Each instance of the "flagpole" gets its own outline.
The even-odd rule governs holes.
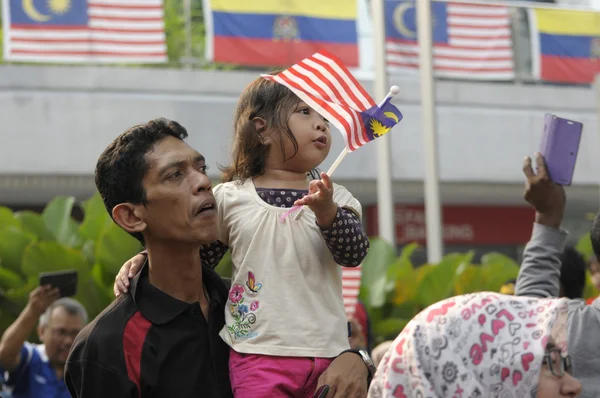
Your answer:
[[[394,203],[393,199],[392,182],[391,139],[390,134],[386,134],[376,139],[377,153],[377,187],[378,231],[379,237],[383,239],[396,248],[395,221]],[[385,36],[385,23],[384,0],[371,0],[372,6],[373,45],[374,53],[374,94],[375,98],[381,98],[385,95],[388,88],[387,82],[386,59]]]
[[[192,55],[192,38],[191,15],[191,0],[183,0],[184,15],[185,37],[185,55],[184,69],[191,69]]]
[[[597,116],[596,114],[597,120],[596,118],[598,137],[598,142],[600,145],[600,73],[597,73],[595,77],[594,92],[595,90],[596,96],[596,100]],[[599,195],[599,213],[600,211],[600,181],[599,183],[598,189]]]
[[[442,220],[440,200],[436,132],[437,122],[435,108],[435,90],[433,74],[431,4],[430,0],[416,0],[417,23],[420,58],[420,75],[422,128],[425,162],[425,171],[424,182],[427,255],[428,263],[435,264],[441,260],[443,255]]]

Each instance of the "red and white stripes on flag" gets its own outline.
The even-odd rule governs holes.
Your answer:
[[[350,317],[354,314],[359,295],[362,272],[361,266],[357,267],[342,267],[342,287],[344,304],[347,315]]]
[[[443,77],[465,79],[500,80],[513,80],[515,76],[513,53],[513,43],[512,39],[509,7],[490,5],[479,5],[451,2],[447,2],[445,15],[437,15],[433,13],[433,23],[445,23],[447,42],[436,41],[434,33],[433,54],[434,71],[436,76]],[[387,36],[386,40],[387,62],[389,72],[417,72],[419,63],[419,47],[417,39],[412,40],[400,39]],[[435,20],[445,17],[444,21]]]
[[[11,10],[10,7],[20,7],[20,1],[4,0],[5,22],[4,54],[6,60],[32,62],[99,63],[162,63],[168,61],[164,21],[163,0],[87,0],[87,7],[76,4],[75,0],[68,2],[62,12],[62,23],[54,17],[61,16],[46,9],[45,14],[53,19],[46,23],[36,23],[36,21],[16,22],[10,19],[22,18],[20,10]],[[39,10],[44,2],[37,2]],[[87,12],[87,24],[85,16]]]
[[[261,75],[266,79],[279,83],[287,87],[303,101],[321,115],[327,119],[343,134],[348,151],[353,151],[370,141],[365,129],[363,119],[359,113],[377,105],[373,100],[343,64],[334,56],[323,51],[318,52],[276,75]]]

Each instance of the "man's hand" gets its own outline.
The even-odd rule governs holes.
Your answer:
[[[38,317],[43,314],[50,305],[60,297],[60,292],[58,288],[55,288],[50,285],[46,285],[42,286],[39,286],[29,293],[29,300],[27,304],[26,309]]]
[[[327,398],[363,398],[367,396],[367,389],[368,369],[360,356],[352,352],[344,353],[337,357],[320,377],[318,381],[317,390],[322,386],[326,384],[330,386],[330,389]]]
[[[536,222],[554,228],[559,228],[562,220],[566,202],[566,198],[564,188],[551,180],[542,155],[536,152],[535,159],[537,171],[537,175],[533,172],[531,159],[526,157],[523,164],[523,171],[526,177],[525,191],[524,196],[525,200],[535,208],[536,212]]]
[[[363,329],[359,322],[354,318],[350,318],[351,328],[351,335],[349,339],[350,347],[354,349],[366,349],[367,345],[363,331]]]

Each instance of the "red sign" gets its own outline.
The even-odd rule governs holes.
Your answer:
[[[491,206],[457,206],[449,205],[443,207],[442,211],[444,244],[461,245],[465,244],[484,245],[518,245],[527,243],[531,236],[535,212],[531,207]],[[425,244],[426,240],[426,226],[424,205],[396,205],[395,211],[396,225],[396,239],[399,244],[414,242]],[[367,231],[370,236],[377,236],[378,230],[377,205],[367,206]]]

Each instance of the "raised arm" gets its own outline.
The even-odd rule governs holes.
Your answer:
[[[563,187],[552,182],[548,173],[542,155],[536,154],[537,175],[531,167],[531,159],[525,158],[523,170],[526,177],[525,198],[536,210],[535,221],[531,239],[525,249],[524,256],[515,289],[515,294],[521,296],[548,297],[558,297],[560,289],[559,281],[561,264],[560,257],[566,243],[567,233],[560,229],[566,200]]]

